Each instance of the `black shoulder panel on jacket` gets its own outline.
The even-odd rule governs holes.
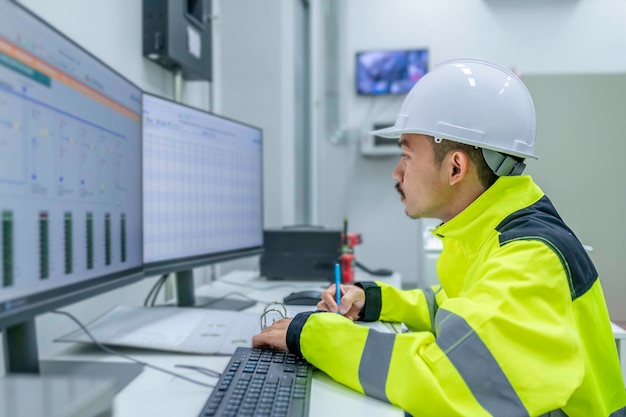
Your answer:
[[[545,196],[535,204],[513,213],[503,220],[495,229],[501,233],[499,237],[501,246],[516,240],[538,240],[543,242],[555,252],[560,259],[567,275],[573,300],[584,294],[593,284],[598,277],[595,267],[583,246],[571,230],[565,224],[556,211],[550,200]]]

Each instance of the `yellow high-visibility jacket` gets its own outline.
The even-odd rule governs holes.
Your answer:
[[[488,416],[509,417],[526,416],[611,417],[626,416],[626,396],[608,313],[597,272],[582,245],[558,215],[550,201],[528,175],[501,178],[460,214],[432,231],[444,244],[437,266],[441,287],[403,291],[380,282],[360,284],[366,291],[366,301],[360,319],[402,322],[412,331],[399,334],[383,333],[355,324],[339,315],[330,313],[301,313],[292,320],[287,333],[289,351],[301,354],[311,363],[339,382],[356,390],[396,405],[417,417]]]

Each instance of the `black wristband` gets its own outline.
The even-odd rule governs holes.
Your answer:
[[[355,285],[363,289],[365,293],[365,303],[359,314],[358,320],[369,322],[378,320],[379,319],[382,306],[382,301],[381,288],[374,282],[357,282]]]
[[[310,315],[315,313],[319,311],[308,311],[306,312],[298,313],[292,320],[288,327],[286,337],[286,343],[289,351],[299,356],[302,356],[300,346],[300,337],[304,326],[306,322]]]

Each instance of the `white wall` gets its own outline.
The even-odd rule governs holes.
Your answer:
[[[347,83],[352,77],[352,50],[378,48],[429,47],[434,64],[460,56],[476,56],[496,60],[504,65],[518,67],[524,72],[537,73],[622,72],[626,70],[626,57],[619,53],[626,45],[624,20],[626,3],[614,0],[418,0],[344,0],[346,5],[343,25],[347,48],[343,70]]]
[[[294,2],[287,1],[231,0],[225,0],[220,3],[219,29],[222,42],[220,56],[221,78],[215,87],[220,96],[220,113],[262,127],[264,136],[264,171],[265,227],[276,227],[293,224],[295,216],[294,143],[295,121],[294,104]]]
[[[432,65],[460,56],[472,56],[490,59],[520,70],[523,75],[547,74],[626,73],[626,28],[626,2],[609,0],[343,0],[338,43],[341,49],[341,58],[335,69],[340,73],[339,109],[341,121],[349,131],[358,137],[369,130],[373,122],[393,122],[403,100],[401,96],[371,97],[355,95],[354,54],[361,50],[429,47]],[[338,224],[344,216],[348,216],[353,230],[363,233],[365,243],[356,249],[357,258],[367,265],[391,267],[401,272],[405,286],[410,287],[431,279],[417,280],[421,271],[430,269],[420,264],[419,222],[406,219],[394,189],[391,173],[396,163],[396,158],[365,159],[359,156],[357,144],[333,145],[323,133],[318,138],[318,212],[321,224]],[[626,288],[617,282],[622,277],[613,276],[604,278],[605,285],[626,293]],[[611,306],[618,320],[626,320],[626,311],[614,302]],[[606,228],[623,227],[612,223]],[[331,102],[320,95],[322,103]],[[603,102],[593,103],[601,109]]]
[[[626,305],[623,300],[626,292],[624,249],[626,245],[624,214],[626,210],[626,195],[621,176],[615,174],[615,168],[623,165],[622,157],[626,152],[626,136],[621,121],[626,110],[626,73],[606,74],[571,74],[529,75],[523,78],[536,103],[538,133],[536,151],[541,159],[529,162],[527,172],[532,175],[552,201],[562,217],[583,243],[593,248],[590,255],[598,271],[611,316],[614,320],[623,321],[626,317]]]

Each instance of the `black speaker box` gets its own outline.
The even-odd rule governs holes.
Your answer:
[[[335,230],[311,228],[288,228],[286,229],[265,229],[264,234],[264,251],[261,257],[260,267],[261,275],[269,279],[300,280],[316,280],[334,282],[334,266],[339,260],[341,252],[341,230]]]

